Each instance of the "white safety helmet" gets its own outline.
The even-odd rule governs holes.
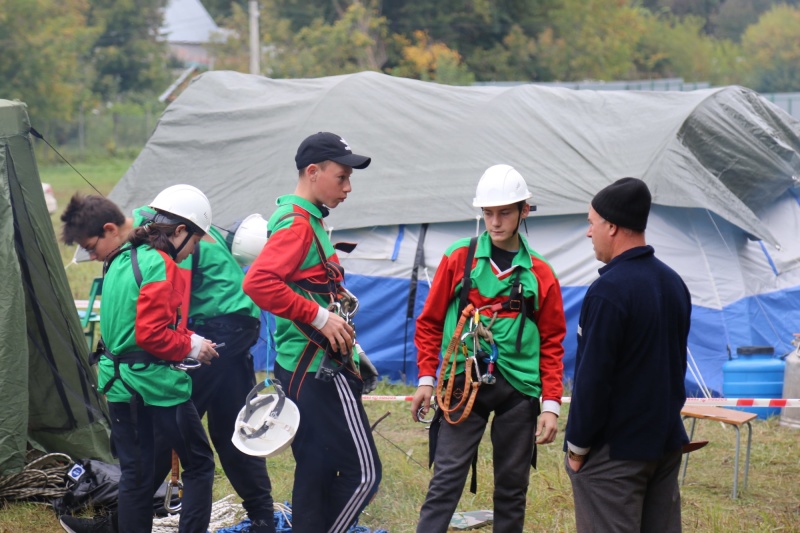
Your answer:
[[[231,252],[241,266],[246,266],[251,264],[261,252],[267,241],[267,221],[259,214],[251,214],[243,220],[235,231],[231,245]]]
[[[244,406],[238,414],[231,441],[237,449],[248,455],[260,457],[270,457],[278,454],[284,450],[292,443],[300,423],[300,413],[295,403],[286,397],[279,383],[275,380],[266,380],[252,389],[248,395]],[[264,395],[256,394],[266,388],[271,382],[277,393]]]
[[[186,184],[181,184],[168,187],[160,192],[148,206],[163,213],[177,216],[189,221],[206,234],[211,226],[212,218],[211,204],[205,194],[196,187]]]
[[[473,207],[489,207],[509,205],[524,201],[532,197],[532,193],[528,190],[526,182],[519,172],[509,165],[501,164],[489,167],[482,176],[478,184],[473,202]]]

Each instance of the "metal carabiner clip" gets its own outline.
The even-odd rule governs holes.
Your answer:
[[[428,424],[432,422],[436,414],[438,407],[435,396],[433,396],[430,401],[430,405],[429,410],[430,416],[428,419],[423,418],[423,413],[424,405],[420,406],[417,411],[417,418],[419,422],[424,424]]]
[[[198,360],[190,357],[186,357],[182,362],[169,365],[174,369],[184,371],[190,371],[200,367],[203,364]]]
[[[163,504],[165,511],[170,514],[180,513],[182,506],[183,483],[179,479],[175,484],[171,481],[167,483],[166,492]],[[171,503],[173,491],[177,487],[179,499],[177,504],[173,506]]]

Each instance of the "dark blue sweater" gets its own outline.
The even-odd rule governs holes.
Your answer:
[[[688,440],[680,414],[686,398],[684,381],[686,369],[687,340],[690,324],[691,302],[688,290],[678,274],[655,257],[653,247],[643,246],[623,252],[599,270],[600,276],[589,288],[583,302],[579,322],[577,355],[572,396],[565,439],[576,446],[597,448],[608,442],[612,459],[635,460],[653,460],[678,449]]]

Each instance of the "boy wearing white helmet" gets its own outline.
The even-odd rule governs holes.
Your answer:
[[[448,248],[438,268],[423,310],[417,321],[415,344],[418,351],[419,385],[411,404],[412,418],[418,421],[421,414],[427,414],[436,384],[439,406],[430,430],[434,473],[417,527],[419,533],[445,533],[457,505],[491,412],[494,476],[494,531],[523,532],[527,490],[531,465],[535,466],[535,445],[551,443],[555,439],[562,392],[563,344],[566,329],[560,286],[551,266],[531,248],[525,237],[519,234],[519,226],[532,208],[527,202],[531,195],[522,176],[509,165],[496,165],[488,168],[479,181],[473,205],[482,209],[486,230],[478,237],[461,239]],[[442,352],[444,361],[437,381],[436,372]]]
[[[191,185],[175,185],[164,190],[149,205],[135,209],[132,217],[126,217],[112,201],[100,196],[74,196],[62,215],[62,240],[67,244],[77,243],[87,250],[92,259],[104,261],[108,255],[125,243],[132,230],[155,219],[160,220],[164,215],[156,215],[156,210],[185,209],[188,218],[214,238],[199,240],[191,257],[180,262],[183,275],[187,269],[193,271],[188,326],[193,331],[218,343],[225,343],[213,365],[197,368],[190,373],[192,400],[201,418],[208,413],[208,433],[228,479],[240,497],[251,521],[251,532],[274,533],[273,506],[270,481],[264,459],[248,456],[236,449],[231,440],[237,414],[256,381],[250,347],[258,340],[260,311],[242,291],[243,272],[228,249],[220,232],[209,223],[205,213],[191,206],[191,201],[202,201],[206,196]],[[105,523],[106,531],[115,531],[117,519],[113,515],[110,520],[63,517],[68,531],[99,531]],[[154,490],[162,484],[171,467],[170,449],[162,444],[155,458]],[[266,241],[266,222],[261,219],[263,236]],[[256,234],[257,220],[250,233]]]

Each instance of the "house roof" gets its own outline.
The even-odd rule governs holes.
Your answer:
[[[161,31],[169,43],[207,43],[212,41],[212,35],[221,30],[199,0],[169,0],[164,13],[164,21]]]

